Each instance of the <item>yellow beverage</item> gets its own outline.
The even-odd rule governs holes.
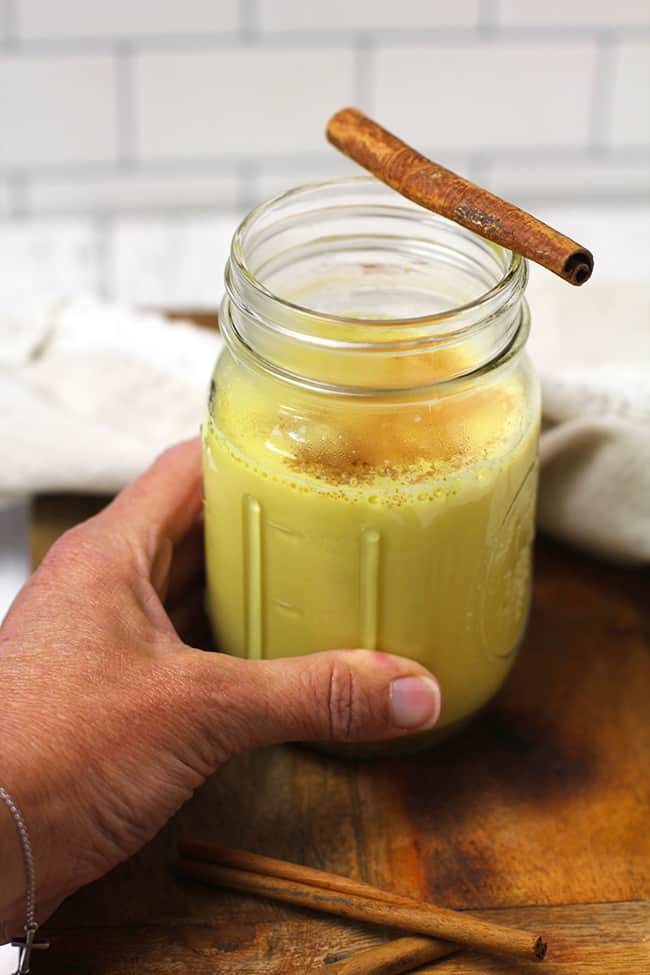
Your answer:
[[[443,691],[443,709],[435,733],[454,727],[480,708],[500,686],[511,665],[525,625],[529,598],[537,466],[539,387],[521,353],[526,330],[490,370],[475,370],[483,350],[474,332],[469,340],[411,354],[409,348],[392,350],[396,335],[403,342],[404,326],[382,322],[376,311],[356,324],[309,320],[309,335],[322,335],[330,326],[346,356],[336,360],[326,342],[313,348],[294,339],[273,351],[274,374],[238,343],[225,318],[228,347],[216,368],[210,406],[204,427],[204,482],[209,608],[219,648],[243,657],[260,658],[300,655],[326,649],[359,647],[389,651],[416,659],[436,675]],[[282,296],[279,300],[323,311],[319,282]],[[384,345],[375,356],[371,345],[374,327]],[[351,284],[337,280],[336,289],[348,294]],[[331,393],[330,384],[341,377],[345,385]],[[302,322],[299,308],[294,316],[299,332]],[[317,381],[295,381],[307,375]]]
[[[338,647],[360,647],[398,652],[418,660],[436,674],[443,688],[444,706],[439,728],[456,723],[483,704],[499,686],[510,666],[526,618],[536,479],[537,424],[529,424],[530,390],[521,378],[510,376],[488,390],[474,391],[422,407],[407,407],[370,418],[340,409],[334,432],[332,418],[310,426],[306,419],[314,404],[292,402],[292,412],[284,418],[266,387],[233,378],[219,387],[215,409],[220,428],[211,420],[205,426],[205,491],[210,608],[220,646],[241,656],[273,658]]]

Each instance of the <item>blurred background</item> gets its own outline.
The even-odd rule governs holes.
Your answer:
[[[213,307],[220,296],[223,264],[233,225],[253,204],[301,182],[354,173],[356,168],[327,145],[322,132],[329,114],[348,103],[358,105],[441,162],[549,219],[562,212],[561,229],[576,235],[595,222],[583,215],[600,207],[613,244],[649,232],[639,227],[639,206],[650,201],[650,4],[645,0],[544,0],[207,0],[0,0],[0,309],[20,305],[35,294],[82,290],[141,304],[190,308]]]

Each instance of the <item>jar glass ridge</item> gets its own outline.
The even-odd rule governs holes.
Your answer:
[[[405,200],[373,179],[362,178],[301,187],[257,208],[242,223],[234,236],[220,321],[226,345],[217,364],[203,435],[209,605],[219,647],[246,657],[298,655],[334,647],[382,649],[417,658],[440,678],[445,699],[439,729],[454,727],[481,707],[499,687],[511,664],[525,624],[529,596],[540,390],[524,351],[530,323],[525,299],[526,261]]]

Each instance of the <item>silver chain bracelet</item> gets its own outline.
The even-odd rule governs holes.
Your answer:
[[[36,893],[34,859],[29,834],[23,817],[18,807],[7,791],[0,786],[0,797],[4,802],[12,816],[21,841],[26,887],[26,912],[25,937],[11,942],[12,946],[19,949],[18,967],[14,975],[27,975],[30,971],[30,959],[32,950],[50,947],[47,941],[36,942],[35,938],[38,927],[35,917],[35,899]]]

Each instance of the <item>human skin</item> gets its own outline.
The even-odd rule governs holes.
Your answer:
[[[335,650],[292,659],[248,661],[195,649],[181,638],[196,629],[202,605],[202,551],[200,449],[196,440],[172,447],[98,515],[62,536],[18,595],[0,630],[0,784],[9,792],[24,815],[33,846],[37,881],[37,920],[41,924],[66,896],[105,873],[144,845],[212,772],[236,753],[257,746],[293,740],[382,741],[432,727],[440,712],[440,691],[436,679],[420,665],[405,658],[361,650]],[[0,943],[21,932],[25,922],[24,879],[20,842],[8,810],[0,801]]]

